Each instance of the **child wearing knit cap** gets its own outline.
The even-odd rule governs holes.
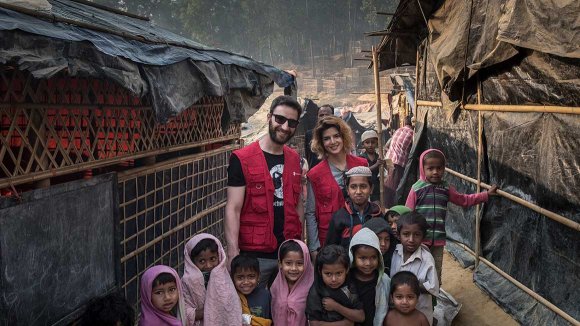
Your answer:
[[[369,167],[359,166],[351,169],[346,173],[346,187],[348,195],[343,207],[333,214],[330,222],[325,245],[335,244],[340,245],[347,249],[354,234],[360,230],[365,222],[372,218],[383,217],[380,206],[370,201],[370,197],[373,188],[372,181],[372,174]]]
[[[412,210],[403,205],[398,205],[391,207],[385,214],[385,218],[389,225],[390,225],[391,229],[397,240],[397,244],[400,241],[397,230],[397,222],[400,216],[404,214],[412,212],[410,211]]]
[[[364,148],[364,152],[358,156],[366,159],[369,167],[372,173],[372,178],[373,190],[370,199],[372,201],[380,201],[380,184],[379,175],[380,167],[384,164],[384,160],[381,160],[376,150],[378,143],[378,135],[376,131],[372,130],[366,130],[361,136],[361,141]]]

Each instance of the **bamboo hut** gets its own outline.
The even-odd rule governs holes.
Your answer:
[[[487,189],[489,184],[498,184],[502,190],[484,206],[468,209],[450,205],[447,220],[448,250],[466,266],[474,265],[474,281],[520,323],[527,325],[580,325],[580,295],[578,289],[580,270],[580,196],[576,190],[580,185],[580,80],[580,40],[577,32],[580,3],[567,1],[524,1],[476,0],[417,1],[402,0],[378,47],[380,71],[407,63],[417,65],[416,105],[417,109],[416,136],[406,173],[407,183],[399,188],[399,201],[404,203],[404,196],[416,178],[417,157],[425,148],[441,148],[448,157],[447,179],[464,192],[474,192]]]
[[[208,232],[220,237],[226,196],[227,166],[230,153],[239,146],[240,123],[271,94],[275,83],[289,91],[295,88],[294,76],[246,57],[200,44],[152,25],[148,19],[83,1],[51,0],[51,11],[41,11],[0,3],[0,192],[0,270],[0,325],[42,325],[65,324],[73,320],[91,297],[121,289],[129,302],[138,308],[140,275],[151,265],[164,264],[182,271],[184,243],[198,232]]]

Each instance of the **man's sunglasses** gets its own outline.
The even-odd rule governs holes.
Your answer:
[[[272,115],[277,123],[281,125],[282,125],[287,122],[288,122],[288,127],[292,128],[296,128],[298,126],[299,122],[298,120],[293,119],[289,119],[281,115],[273,114]]]

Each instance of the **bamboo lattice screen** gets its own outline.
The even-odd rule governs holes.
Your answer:
[[[239,138],[240,125],[231,125],[226,132],[222,132],[221,121],[224,104],[222,97],[205,97],[165,124],[156,124],[155,115],[147,98],[141,99],[111,81],[91,78],[74,78],[65,76],[48,79],[35,79],[30,74],[5,66],[0,67],[0,188],[65,174],[117,163],[128,160],[186,148]]]
[[[119,175],[119,196],[120,220],[122,233],[121,252],[121,261],[122,287],[128,301],[135,306],[139,301],[139,284],[141,274],[149,267],[159,264],[169,265],[182,273],[184,261],[184,245],[194,235],[201,232],[208,232],[223,240],[223,220],[226,197],[227,169],[230,154],[238,145],[229,145],[218,149],[165,162],[136,171],[130,170]]]

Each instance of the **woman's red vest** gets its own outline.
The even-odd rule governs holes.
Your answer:
[[[277,248],[277,240],[273,232],[274,224],[274,184],[264,155],[257,140],[251,144],[241,149],[234,151],[241,163],[242,170],[246,184],[245,197],[240,216],[239,245],[240,251],[274,252]],[[285,239],[301,239],[302,225],[296,208],[300,199],[301,185],[301,178],[300,157],[295,151],[284,145],[284,166],[282,178],[284,203],[284,224],[283,233]]]
[[[318,226],[318,235],[321,247],[325,241],[330,221],[334,213],[344,206],[345,199],[339,186],[333,176],[326,158],[307,173],[308,179],[312,186],[315,198],[315,214]],[[346,158],[347,170],[357,166],[368,166],[367,159],[347,154]]]

